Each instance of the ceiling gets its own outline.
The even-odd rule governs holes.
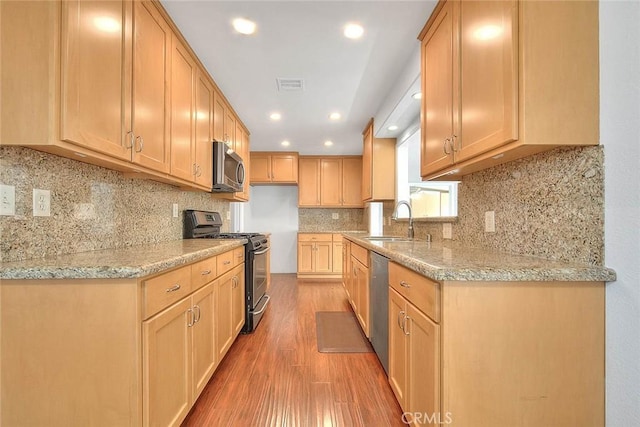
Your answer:
[[[162,0],[163,5],[251,133],[251,151],[297,151],[303,154],[360,154],[362,150],[362,131],[370,118],[375,115],[408,61],[419,47],[417,37],[437,1],[333,1],[329,0],[299,1],[267,1]],[[250,36],[242,35],[232,30],[231,21],[239,16],[257,22],[257,32]],[[278,91],[276,78],[299,78],[304,80],[304,91]],[[349,22],[359,22],[364,28],[364,35],[358,40],[347,39],[343,34],[343,26]],[[272,121],[269,117],[272,112],[281,112],[282,120]],[[342,117],[334,122],[328,118],[331,112],[339,112]],[[289,147],[281,146],[283,139],[291,142]],[[323,144],[328,139],[334,143],[329,148]]]

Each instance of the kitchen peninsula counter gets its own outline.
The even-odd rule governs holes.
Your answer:
[[[401,241],[368,240],[365,233],[342,233],[345,238],[369,250],[380,254],[435,281],[494,281],[527,282],[537,281],[550,282],[609,282],[617,280],[615,271],[609,268],[594,265],[556,261],[537,257],[499,252],[488,249],[466,247],[456,242],[434,243],[419,240]]]
[[[220,254],[244,245],[247,240],[241,239],[222,240],[210,239],[186,239],[153,244],[140,245],[117,249],[109,249],[68,254],[58,256],[3,263],[0,263],[0,280],[15,279],[119,279],[144,277]]]

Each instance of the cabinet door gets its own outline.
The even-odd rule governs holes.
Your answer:
[[[453,163],[453,144],[450,139],[455,135],[458,118],[457,113],[458,103],[454,95],[457,91],[458,60],[457,53],[457,28],[456,15],[458,6],[458,2],[448,0],[438,14],[434,23],[422,42],[422,110],[421,175],[425,176],[448,166]]]
[[[320,206],[342,206],[342,159],[336,158],[323,158],[320,162]]]
[[[215,140],[221,142],[225,142],[225,132],[224,123],[226,112],[226,104],[222,96],[219,92],[214,92],[214,104],[213,111],[214,115],[213,120],[214,120],[213,127],[213,136]]]
[[[315,272],[315,243],[311,242],[298,242],[298,273],[310,273]]]
[[[150,426],[170,426],[179,425],[189,411],[191,403],[191,337],[189,325],[193,318],[191,309],[190,298],[186,298],[143,323],[143,412],[144,424]]]
[[[250,158],[250,179],[252,183],[267,183],[271,182],[271,159],[269,155],[262,153],[251,153]]]
[[[170,115],[171,130],[170,135],[170,175],[189,181],[194,181],[197,174],[195,162],[192,158],[192,148],[194,129],[194,89],[196,70],[195,63],[189,53],[174,34],[172,38],[171,61],[171,78],[170,87],[171,93],[170,102],[171,106]]]
[[[169,172],[169,117],[167,113],[170,109],[169,100],[169,81],[171,30],[152,2],[134,2],[133,94],[133,130],[136,138],[133,156],[133,161],[141,165],[160,172]]]
[[[298,157],[290,154],[271,154],[271,177],[273,182],[284,183],[298,183]]]
[[[315,273],[332,273],[333,247],[333,242],[316,242],[315,245]]]
[[[406,303],[403,297],[391,288],[389,288],[389,321],[388,325],[389,335],[389,355],[388,376],[390,385],[401,407],[404,411],[408,410],[406,398],[408,384],[407,383],[407,340],[404,331],[402,327],[406,313]]]
[[[332,249],[332,269],[333,273],[342,273],[343,269],[343,243],[339,242],[334,242]]]
[[[196,321],[192,328],[192,357],[193,375],[192,392],[193,400],[197,399],[211,377],[217,364],[217,356],[215,338],[215,321],[214,317],[215,309],[215,290],[216,282],[212,282],[195,292],[192,297],[192,301],[195,319]]]
[[[366,336],[370,337],[369,326],[369,269],[357,260],[354,258],[355,276],[355,291],[357,294],[357,309],[356,314],[359,321]]]
[[[213,111],[212,112],[214,94],[213,88],[205,76],[203,71],[199,70],[197,74],[195,100],[196,104],[195,125],[195,134],[194,145],[196,169],[196,183],[204,186],[208,188],[212,187],[212,168],[213,164],[212,155],[212,141],[213,137],[212,133]]]
[[[224,127],[224,140],[231,149],[237,151],[236,146],[236,119],[229,106],[225,105],[225,111],[223,127]]]
[[[373,123],[372,120],[363,133],[362,177],[362,200],[365,201],[372,199],[372,172],[373,138]]]
[[[216,338],[217,360],[221,361],[233,342],[233,320],[232,316],[233,308],[234,271],[229,271],[219,278],[217,281],[215,303],[216,301]]]
[[[456,161],[461,161],[517,139],[518,95],[517,16],[517,1],[507,1],[493,2],[487,1],[475,2],[461,1],[460,6],[460,82],[461,130],[456,142]]]
[[[237,266],[234,270],[234,286],[232,292],[232,313],[233,339],[239,334],[245,323],[245,285],[244,264]]]
[[[440,413],[440,359],[439,336],[439,326],[411,304],[407,303],[406,337],[408,342],[407,363],[407,372],[408,386],[406,411],[414,413],[431,414]]]
[[[344,158],[342,161],[342,207],[363,207],[362,186],[362,164],[362,158]]]
[[[122,159],[130,159],[130,111],[132,3],[127,1],[91,2],[79,1],[67,1],[62,3],[61,96],[61,139]]]
[[[351,265],[350,242],[347,240],[343,240],[342,267],[343,265],[342,274],[342,280],[343,286],[347,295],[348,300],[351,300],[351,293],[350,288],[352,263]]]
[[[320,205],[320,160],[316,158],[299,158],[299,165],[298,204],[299,207],[314,207]]]

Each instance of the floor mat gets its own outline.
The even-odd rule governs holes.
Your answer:
[[[372,347],[362,331],[356,318],[353,312],[347,311],[335,311],[333,312],[325,311],[323,312],[316,312],[316,325],[317,347],[319,352],[328,353],[356,353],[373,352]]]

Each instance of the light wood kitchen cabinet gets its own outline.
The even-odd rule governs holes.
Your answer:
[[[196,65],[188,52],[175,35],[171,40],[171,66],[170,70],[171,79],[170,86],[171,90],[170,103],[170,171],[171,175],[187,180],[196,180],[197,170],[194,155],[194,133],[195,117],[194,110],[196,74]]]
[[[193,156],[195,160],[194,171],[195,169],[195,182],[200,185],[206,188],[212,188],[212,172],[213,162],[212,158],[213,122],[213,109],[214,89],[203,70],[198,69],[196,74],[195,95],[195,120],[194,151]]]
[[[445,423],[444,414],[440,413],[440,328],[438,324],[440,317],[440,285],[417,273],[392,262],[389,266],[389,382],[404,412],[428,414],[438,414],[439,420]]]
[[[342,274],[343,268],[343,240],[341,234],[333,234],[332,255],[332,272],[335,274]]]
[[[0,2],[1,27],[0,53],[3,66],[2,81],[0,145],[24,146],[127,173],[135,173],[136,177],[205,190],[209,189],[211,158],[207,151],[198,149],[198,142],[204,133],[195,116],[195,108],[200,109],[196,79],[209,82],[209,91],[216,87],[160,3],[156,1],[115,1],[106,2],[90,1]],[[109,20],[93,19],[97,16],[108,16]],[[192,73],[190,84],[187,76]]]
[[[347,298],[350,302],[352,298],[352,272],[351,249],[351,243],[348,239],[343,239],[342,266],[342,283],[344,288],[347,295]]]
[[[369,266],[369,251],[359,245],[352,243],[350,248],[351,252],[351,287],[352,293],[350,302],[362,329],[366,336],[370,337],[370,332],[369,328],[370,324],[370,309],[369,286],[370,277]]]
[[[152,276],[138,279],[3,280],[0,288],[3,344],[2,409],[0,424],[64,426],[73,425],[180,425],[244,324],[244,265],[243,248],[239,248]],[[228,325],[231,336],[220,353],[216,334],[223,329],[219,325]],[[219,256],[223,262],[230,258],[233,264],[222,278],[217,270]],[[227,295],[219,285],[227,276],[233,278]],[[31,312],[28,321],[24,321],[25,311]],[[29,386],[25,388],[25,378],[31,378]],[[43,404],[33,405],[34,398]],[[227,299],[221,304],[220,297]]]
[[[395,200],[396,158],[395,152],[396,138],[376,138],[374,135],[374,123],[372,118],[363,131],[362,179],[362,201],[367,202],[390,200]]]
[[[214,127],[213,132],[215,140],[226,143],[231,149],[236,150],[236,118],[226,101],[220,92],[216,91],[214,97]]]
[[[404,412],[436,415],[439,423],[464,426],[520,425],[604,425],[604,284],[600,282],[495,282],[453,281],[435,282],[395,262],[389,262],[389,382]],[[533,400],[523,400],[521,396],[539,396]],[[499,401],[500,411],[494,409]]]
[[[598,109],[598,5],[590,2],[527,2],[514,0],[501,2],[447,0],[439,3],[420,35],[422,56],[422,112],[421,174],[424,179],[452,179],[502,163],[561,146],[594,145],[599,144]]]
[[[244,308],[244,264],[231,269],[217,280],[217,296],[216,349],[219,362],[225,356],[244,324],[244,317],[245,313]]]
[[[305,275],[308,277],[322,275],[332,274],[333,247],[332,234],[326,233],[316,233],[314,234],[298,233],[298,277]]]
[[[250,152],[250,164],[251,168],[250,179],[251,184],[298,184],[298,153],[294,152],[254,152]]]
[[[310,156],[301,156],[299,163],[299,180],[298,207],[332,207],[336,208],[355,207],[362,207],[361,187],[362,165],[362,158],[358,156],[330,156],[326,157]]]

